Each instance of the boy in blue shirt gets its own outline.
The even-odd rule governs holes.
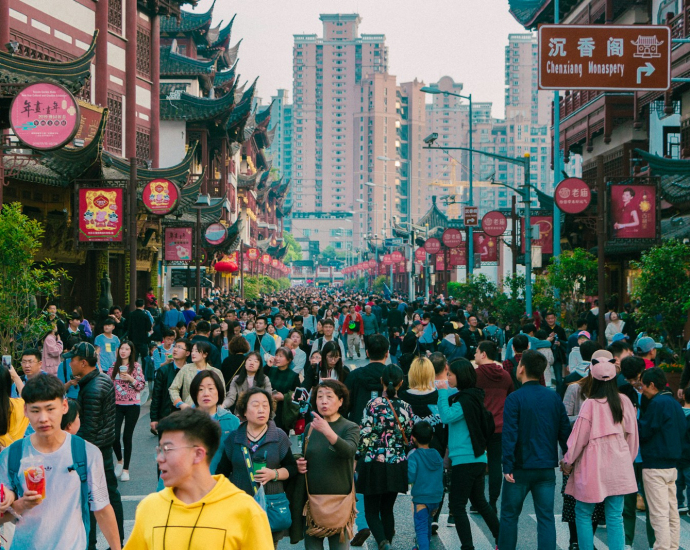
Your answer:
[[[103,333],[97,336],[94,342],[99,354],[99,366],[102,372],[107,373],[111,366],[115,363],[117,356],[117,351],[120,345],[120,339],[113,334],[115,327],[115,321],[109,317],[103,321]]]
[[[417,448],[408,456],[408,480],[412,485],[411,493],[413,502],[414,521],[417,545],[416,550],[429,550],[432,533],[432,523],[435,512],[440,507],[443,496],[443,459],[438,451],[429,447],[434,432],[429,422],[421,421],[415,424],[412,431],[412,439]]]

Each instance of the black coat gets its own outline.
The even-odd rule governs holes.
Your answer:
[[[111,447],[115,440],[115,388],[112,379],[96,368],[79,381],[79,392],[77,400],[81,408],[80,418],[81,426],[77,435],[100,448]]]
[[[404,319],[403,314],[396,309],[393,308],[388,311],[387,320],[387,326],[391,328],[395,328],[396,327],[402,329],[404,326]]]
[[[162,366],[156,371],[150,411],[150,418],[152,422],[157,422],[170,414],[176,410],[169,395],[169,388],[180,369],[176,369],[174,362],[169,364]]]
[[[136,309],[135,311],[131,312],[128,318],[128,339],[138,346],[149,342],[149,332],[152,328],[152,324],[148,314],[144,310]]]
[[[378,398],[382,395],[383,388],[381,378],[386,365],[380,362],[372,362],[365,366],[353,370],[347,377],[345,383],[349,391],[350,401],[349,420],[357,424],[361,424],[364,410],[367,404],[372,398],[374,392]]]

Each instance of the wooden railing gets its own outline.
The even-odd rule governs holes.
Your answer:
[[[603,92],[594,90],[584,90],[568,93],[560,102],[560,115],[562,119],[568,116],[597,97],[603,94]]]

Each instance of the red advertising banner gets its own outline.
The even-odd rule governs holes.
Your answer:
[[[144,205],[151,214],[160,215],[166,215],[172,213],[177,207],[180,195],[179,187],[173,181],[161,178],[155,179],[147,183],[143,190],[142,197]]]
[[[263,264],[268,265],[271,263],[271,259],[270,255],[266,254],[263,254],[261,257],[261,261]]]
[[[193,229],[190,227],[169,227],[165,229],[165,252],[164,257],[165,261],[191,261],[193,248]]]
[[[507,228],[508,224],[506,216],[501,211],[491,211],[484,215],[481,223],[482,229],[488,236],[497,237],[503,235]]]
[[[442,241],[445,246],[449,248],[456,248],[461,246],[463,242],[462,233],[457,229],[453,228],[449,228],[444,231],[442,235]]]
[[[432,254],[436,254],[440,251],[441,247],[441,243],[438,239],[434,238],[430,238],[425,241],[424,247],[427,253]]]
[[[449,265],[453,267],[458,266],[463,266],[467,265],[467,252],[465,246],[457,248],[451,249],[449,251]]]
[[[271,262],[271,266],[274,268],[278,267],[278,262],[280,262],[276,259],[272,259]]]
[[[426,256],[427,252],[426,251],[423,247],[420,247],[415,250],[415,258],[418,262],[422,262],[426,261]]]
[[[250,248],[246,250],[247,257],[250,261],[254,261],[258,259],[260,257],[260,253],[258,249],[256,248]]]
[[[123,238],[123,188],[79,188],[79,242],[121,242]]]
[[[577,214],[582,212],[587,209],[591,201],[591,192],[589,186],[582,179],[576,178],[567,178],[560,182],[557,187],[554,194],[557,206],[564,212],[572,214]]]
[[[367,264],[369,268],[372,268],[376,267],[377,263],[375,259],[370,259]]]
[[[78,129],[80,121],[80,111],[76,99],[67,89],[59,85],[46,82],[38,82],[27,86],[20,91],[13,100],[10,107],[10,123],[15,134],[21,141],[33,149],[42,150],[51,150],[59,148],[71,141]]]
[[[444,254],[437,254],[436,256],[435,269],[437,272],[446,270],[445,269]]]
[[[539,225],[539,239],[532,240],[532,246],[542,246],[542,254],[553,254],[553,221],[552,216],[531,216],[531,225]],[[525,221],[522,217],[522,241],[521,252],[525,253]]]
[[[481,258],[481,262],[498,262],[498,247],[497,238],[481,232],[475,232],[473,235],[474,250],[475,254],[479,254]]]
[[[652,185],[610,185],[610,210],[612,214],[612,239],[656,239],[657,220],[656,187]]]
[[[391,265],[393,262],[392,258],[390,254],[385,254],[382,259],[383,264],[386,265]]]
[[[398,251],[394,251],[391,254],[392,261],[398,263],[401,262],[404,258],[402,252]]]

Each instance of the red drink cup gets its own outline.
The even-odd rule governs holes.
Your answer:
[[[46,497],[46,488],[45,469],[41,464],[40,466],[32,466],[26,469],[24,472],[27,490],[35,491],[40,495],[42,499]]]

